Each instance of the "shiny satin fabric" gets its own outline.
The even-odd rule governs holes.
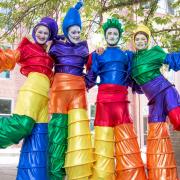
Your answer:
[[[113,127],[119,124],[125,123],[129,123],[132,121],[130,116],[128,107],[129,103],[127,96],[127,87],[113,84],[103,84],[99,86],[97,100],[96,108],[96,112],[95,123],[94,121],[95,126],[106,126]]]
[[[100,179],[105,180],[115,180],[115,176],[113,172],[113,175],[112,173],[108,173],[103,171],[94,169],[93,172],[93,176],[89,179],[92,180],[96,180]]]
[[[169,117],[171,123],[173,124],[174,130],[180,131],[180,107],[177,107],[173,109],[168,113],[168,117]]]
[[[97,102],[128,102],[128,90],[127,92],[128,87],[126,86],[122,86],[114,84],[102,84],[100,85],[99,85],[98,89]]]
[[[180,115],[180,110],[178,110],[180,105],[180,96],[178,92],[172,84],[162,76],[158,76],[158,77],[141,86],[141,88],[145,94],[149,101],[148,103],[149,107],[149,111],[148,122],[151,123],[160,122],[164,122],[166,121],[166,117],[169,116],[170,119],[172,124],[173,124],[174,128],[178,130],[178,125],[180,131],[180,120],[179,113]]]
[[[112,156],[114,153],[114,142],[112,141],[108,141],[110,142],[103,140],[105,141],[101,140],[97,140],[96,138],[95,143],[95,154],[96,154],[109,157],[112,158],[114,157]]]
[[[95,129],[95,140],[100,140],[114,142],[114,128],[110,127],[106,127],[96,126]]]
[[[69,180],[74,179],[85,178],[89,177],[92,173],[92,164],[94,160],[93,155],[92,145],[91,138],[90,130],[89,126],[89,122],[87,118],[87,113],[85,109],[73,109],[68,112],[69,115],[68,120],[69,121],[68,126],[68,147],[66,155],[65,164],[66,173]],[[79,145],[78,147],[77,145],[77,140]]]
[[[83,70],[84,65],[86,64],[89,53],[87,41],[83,41],[76,44],[76,45],[68,41],[67,41],[57,40],[59,41],[54,41],[49,51],[50,56],[52,56],[55,61],[55,74],[59,73],[63,73],[72,74],[79,76],[82,76]]]
[[[103,53],[104,54],[98,55],[98,54],[94,52],[92,55],[92,70],[96,75],[100,77],[100,84],[111,84],[118,85],[127,86],[128,82],[127,80],[128,72],[128,71],[130,67],[130,61],[126,52],[122,51],[119,47],[107,47]]]
[[[68,138],[72,138],[77,136],[90,135],[89,126],[89,120],[82,120],[84,121],[79,121],[69,125],[68,128]],[[75,129],[76,131],[73,130]]]
[[[148,99],[149,100],[149,104],[150,104],[152,99],[159,94],[164,90],[168,88],[169,87],[173,86],[173,84],[168,81],[164,76],[160,75],[159,76],[152,80],[140,86],[142,90]]]
[[[81,108],[86,109],[87,105],[86,98],[85,83],[83,77],[68,74],[58,73],[56,75],[55,73],[54,79],[50,93],[51,98],[50,99],[49,109],[50,113],[60,113],[67,114],[69,110],[73,109],[77,109]]]
[[[70,110],[68,112],[68,123],[69,125],[76,122],[78,121],[76,120],[81,121],[86,120],[84,121],[88,120],[88,116],[87,111],[86,111],[83,109],[78,109],[78,111],[74,109]]]
[[[69,144],[68,145],[68,149],[72,151],[76,151],[80,149],[78,148],[81,147],[83,149],[90,149],[92,148],[92,144],[90,143],[91,141],[91,136],[89,133],[87,136],[83,136],[82,134],[82,136],[78,136],[71,138],[68,139]]]
[[[94,149],[95,160],[93,170],[93,175],[91,178],[92,180],[103,179],[108,180],[109,177],[110,179],[110,180],[114,178],[115,169],[114,152],[114,129],[111,127],[105,127],[95,126],[95,151]]]
[[[21,115],[25,115],[30,117],[35,120],[39,123],[44,123],[48,122],[48,92],[50,84],[49,80],[46,76],[39,73],[30,73],[27,79],[24,84],[21,88],[18,95],[17,100],[17,101],[14,113]]]
[[[9,50],[11,49],[1,50],[0,48],[0,72],[4,71],[5,70],[12,70],[15,66],[17,61],[18,62],[20,58],[20,52],[17,50]]]
[[[92,173],[92,164],[88,163],[89,164],[83,164],[79,166],[77,166],[66,168],[66,172],[68,176],[68,180],[80,180],[78,179],[86,180],[86,179],[88,180]]]
[[[115,144],[116,164],[116,179],[119,180],[124,179],[131,180],[135,180],[139,179],[144,180],[148,179],[146,177],[144,166],[141,157],[140,149],[138,144],[137,137],[134,131],[134,127],[133,127],[132,123],[128,123],[130,124],[122,124],[114,128],[115,136]]]
[[[149,123],[149,129],[147,141],[147,164],[148,174],[149,180],[169,179],[170,180],[178,180],[177,168],[171,141],[170,138],[168,127],[167,123]]]
[[[162,48],[158,46],[154,46],[153,48],[140,51],[138,51],[133,59],[132,64],[132,72],[131,74],[134,80],[140,85],[142,85],[152,80],[160,75],[161,75],[160,69],[163,63],[165,58],[166,58],[166,54]]]
[[[20,71],[23,75],[27,76],[32,72],[36,72],[46,75],[51,81],[51,79],[53,75],[53,70],[52,72],[54,62],[53,61],[53,60],[48,54],[42,45],[36,44],[38,43],[33,43],[26,38],[23,38],[23,39],[20,44],[19,43],[18,49],[20,52],[20,58],[18,63],[19,63],[21,67]]]
[[[49,149],[48,153],[49,157],[48,161],[49,169],[49,176],[51,180],[59,179],[60,180],[64,179],[65,175],[66,175],[64,165],[65,161],[65,157],[67,149],[67,145],[68,129],[68,115],[66,114],[53,114],[51,119],[48,125],[49,144]]]
[[[21,151],[16,180],[40,180],[38,179],[48,180],[48,173],[47,168],[48,170],[47,163],[47,158],[48,138],[48,124],[46,123],[36,123],[32,131],[31,135],[26,137],[23,143]]]
[[[27,116],[14,114],[12,116],[8,117],[0,117],[0,148],[5,148],[13,144],[18,144],[20,140],[29,135],[31,132],[34,126],[35,122],[33,119]]]

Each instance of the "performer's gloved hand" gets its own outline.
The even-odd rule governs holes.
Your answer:
[[[9,49],[3,50],[0,49],[0,72],[4,71],[5,70],[12,70],[14,67],[17,61],[18,62],[20,58],[20,52],[17,50],[13,50]]]
[[[96,53],[99,55],[103,54],[104,52],[104,48],[103,47],[99,47],[96,49]]]

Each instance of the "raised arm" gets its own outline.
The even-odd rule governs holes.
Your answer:
[[[11,49],[1,50],[0,48],[0,72],[1,72],[5,70],[12,70],[15,66],[16,62],[18,62],[20,57],[20,52],[17,50],[9,50]]]
[[[165,59],[164,60],[164,64],[168,64],[169,66],[169,71],[171,69],[175,71],[176,71],[180,70],[180,52],[172,52],[174,53],[169,53],[167,54]]]

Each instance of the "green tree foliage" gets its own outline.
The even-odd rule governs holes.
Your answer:
[[[180,21],[179,17],[180,13],[179,4],[180,6],[180,0],[174,0],[176,1],[168,0],[170,9],[176,11],[176,15],[168,14],[158,14],[156,10],[157,10],[158,6],[158,0],[151,1],[145,0],[84,0],[85,5],[82,11],[83,23],[83,34],[85,38],[88,38],[89,34],[95,32],[100,32],[102,23],[106,18],[111,16],[119,18],[123,22],[125,31],[122,42],[122,46],[125,46],[127,42],[131,39],[133,31],[137,24],[142,23],[146,24],[150,27],[155,42],[161,42],[161,46],[171,51],[179,50],[180,46],[179,36],[180,34]],[[74,5],[78,1],[74,0],[68,0],[64,1],[60,0],[1,0],[0,3],[0,19],[1,17],[0,26],[1,31],[0,35],[0,39],[6,38],[8,41],[13,42],[16,38],[21,38],[22,32],[19,31],[19,29],[26,29],[27,31],[28,34],[36,22],[39,21],[41,17],[46,16],[50,16],[55,18],[60,26],[65,13],[70,6]],[[59,28],[59,33],[61,33],[61,28]]]

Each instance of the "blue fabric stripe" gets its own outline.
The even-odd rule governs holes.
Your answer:
[[[48,151],[48,124],[46,123],[36,123],[32,131],[32,134],[24,139],[23,145],[21,151],[19,163],[18,168],[17,176],[16,180],[48,180],[48,170],[47,172],[48,167],[47,163]]]

